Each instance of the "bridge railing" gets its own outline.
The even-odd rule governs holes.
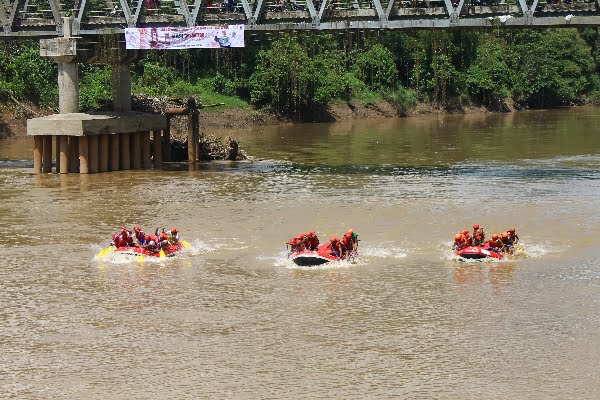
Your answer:
[[[35,37],[60,36],[62,32],[62,17],[74,16],[73,30],[76,35],[95,35],[107,33],[122,32],[125,27],[164,26],[189,26],[209,24],[246,24],[248,30],[264,31],[302,29],[326,30],[331,29],[383,29],[446,27],[477,27],[498,24],[510,26],[600,26],[600,8],[598,0],[0,0],[0,36],[10,37],[31,36]]]

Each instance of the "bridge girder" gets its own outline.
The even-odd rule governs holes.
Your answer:
[[[64,16],[73,15],[73,34],[78,36],[123,33],[125,27],[179,26],[245,24],[248,31],[384,29],[450,28],[454,27],[475,28],[494,26],[600,26],[600,7],[599,0],[592,2],[575,2],[568,5],[541,5],[538,0],[534,0],[530,6],[526,0],[517,0],[517,5],[495,4],[499,0],[378,0],[192,0],[128,0],[104,0],[105,8],[96,0],[71,0],[72,8],[67,5],[67,0],[0,0],[0,36],[8,38],[31,37],[60,37],[63,31],[62,20]],[[224,1],[218,6],[212,6],[212,1]],[[486,2],[486,6],[472,4]],[[426,4],[427,8],[415,7]]]

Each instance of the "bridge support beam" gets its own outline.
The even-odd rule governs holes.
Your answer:
[[[111,82],[112,86],[112,91],[113,109],[116,111],[132,111],[131,86],[131,80],[130,65],[128,64],[120,64],[112,65],[112,78]]]

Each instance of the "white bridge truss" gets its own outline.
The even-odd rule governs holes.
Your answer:
[[[73,16],[73,36],[112,34],[123,32],[125,27],[218,25],[235,24],[244,24],[249,31],[375,29],[481,27],[500,25],[507,26],[600,26],[600,0],[482,0],[69,0],[0,0],[0,37],[50,37],[61,36],[63,31],[63,16]]]

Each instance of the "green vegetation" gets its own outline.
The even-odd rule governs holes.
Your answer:
[[[296,119],[317,120],[330,104],[342,102],[372,103],[387,100],[401,112],[409,110],[419,101],[428,102],[442,109],[458,105],[479,104],[495,108],[510,100],[522,107],[546,107],[590,101],[600,103],[600,31],[595,28],[535,29],[507,30],[496,27],[485,30],[368,31],[330,33],[298,32],[248,36],[247,48],[153,52],[132,67],[134,93],[178,97],[199,96],[204,103],[225,103],[226,107],[247,108],[254,106]],[[42,106],[57,107],[56,65],[39,57],[36,43],[14,44],[5,41],[4,51],[0,52],[0,101],[28,100]],[[87,65],[80,68],[82,110],[98,109],[110,101],[110,66]]]

